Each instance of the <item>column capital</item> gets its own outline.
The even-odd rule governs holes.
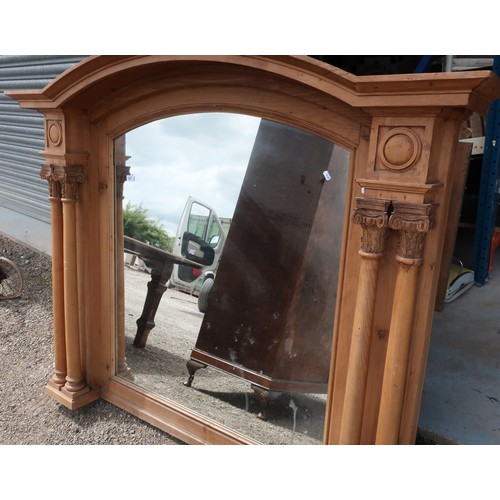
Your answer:
[[[54,166],[50,164],[42,164],[40,172],[40,178],[47,180],[49,187],[49,198],[54,199],[60,199],[62,194],[61,191],[61,185],[58,178],[54,172]]]
[[[83,167],[80,165],[65,165],[64,168],[64,175],[62,185],[62,195],[63,199],[77,201],[78,199],[78,185],[84,181]]]
[[[61,198],[68,200],[72,200],[76,201],[78,198],[78,184],[84,181],[83,165],[66,165],[45,163],[41,165],[40,177],[48,181],[49,185],[49,196],[52,198]]]
[[[420,264],[422,260],[425,235],[429,229],[433,227],[435,220],[435,204],[420,204],[401,202],[393,202],[393,211],[389,219],[389,228],[400,231],[400,238],[397,256],[397,260],[404,264]]]
[[[116,165],[116,195],[117,199],[123,199],[123,192],[124,184],[127,178],[130,173],[130,167],[125,165]]]
[[[363,257],[370,258],[377,258],[382,256],[388,225],[390,201],[358,197],[355,201],[356,203],[353,214],[353,222],[357,224],[361,225],[363,232],[360,253]]]

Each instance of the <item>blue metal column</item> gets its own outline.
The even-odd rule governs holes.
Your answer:
[[[498,190],[500,170],[500,100],[496,100],[490,104],[487,117],[485,143],[483,158],[475,229],[473,255],[475,279],[476,285],[484,285],[489,276],[489,264],[491,244],[494,229],[498,203]],[[493,62],[493,71],[500,76],[500,56],[495,56]]]
[[[435,56],[429,55],[425,55],[423,56],[422,56],[414,72],[417,73],[423,73],[426,69],[427,67]]]

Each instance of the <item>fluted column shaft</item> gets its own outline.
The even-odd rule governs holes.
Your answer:
[[[82,167],[74,165],[60,167],[59,172],[62,185],[63,223],[64,281],[65,338],[66,342],[66,358],[67,368],[66,383],[63,389],[71,393],[79,392],[85,388],[85,384],[82,371],[79,324],[77,268],[76,213],[76,205],[78,197],[78,184],[83,182]]]
[[[65,384],[67,372],[66,361],[65,323],[64,316],[64,280],[63,257],[63,218],[61,196],[61,186],[54,174],[54,170],[49,164],[44,164],[41,169],[40,176],[48,181],[49,187],[49,197],[51,208],[52,250],[52,275],[53,297],[53,328],[54,358],[53,373],[49,383],[59,389]]]
[[[124,277],[124,264],[123,260],[124,250],[123,204],[123,186],[130,171],[130,167],[118,164],[115,166],[116,172],[116,188],[115,231],[117,267],[116,270],[116,305],[117,309],[116,320],[117,364],[116,371],[120,375],[133,380],[132,374],[126,362],[125,349],[125,300]]]
[[[361,260],[359,279],[351,341],[348,369],[339,444],[358,444],[360,440],[367,380],[368,364],[373,325],[379,266],[383,253],[387,230],[389,201],[357,198],[354,212],[353,221],[361,225],[363,232],[360,252]]]
[[[419,205],[401,202],[394,202],[394,210],[389,220],[389,227],[400,232],[399,246],[396,258],[399,264],[392,311],[386,359],[385,363],[380,406],[376,437],[376,444],[398,444],[401,419],[403,407],[415,303],[417,289],[419,268],[422,262],[425,236],[433,222],[432,205],[428,204]]]

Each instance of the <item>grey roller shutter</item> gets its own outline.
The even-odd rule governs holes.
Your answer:
[[[44,148],[43,116],[36,111],[21,109],[18,103],[4,95],[5,90],[41,89],[62,72],[83,59],[86,56],[32,55],[0,55],[0,205],[38,220],[50,223],[50,207],[48,199],[48,186],[46,181],[39,177],[40,167],[43,159],[39,154]]]

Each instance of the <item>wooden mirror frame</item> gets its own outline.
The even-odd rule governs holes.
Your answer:
[[[45,392],[68,408],[77,409],[100,397],[188,443],[250,443],[254,441],[115,376],[116,355],[115,324],[116,303],[113,141],[131,129],[154,120],[181,114],[218,111],[248,114],[296,126],[347,148],[351,153],[351,168],[335,320],[324,436],[325,444],[413,444],[415,438],[452,184],[455,156],[461,125],[473,110],[485,115],[489,102],[500,97],[499,80],[489,71],[451,73],[357,77],[306,56],[92,56],[71,68],[42,90],[5,92],[24,107],[38,110],[45,116],[45,146],[41,176],[48,180],[52,213],[52,244],[54,316],[54,370]]]

